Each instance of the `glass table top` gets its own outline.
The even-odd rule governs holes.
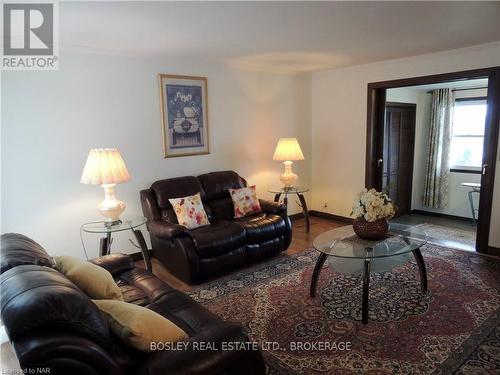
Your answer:
[[[276,188],[269,189],[268,192],[276,194],[280,193],[281,194],[289,194],[304,193],[309,191],[309,188],[303,187],[298,187],[295,186],[291,187],[287,187],[289,188],[284,187]]]
[[[88,233],[109,233],[116,232],[133,229],[140,226],[144,225],[147,221],[146,217],[138,216],[121,216],[121,223],[110,225],[106,225],[106,221],[98,221],[86,223],[82,225],[81,230]]]
[[[390,223],[389,228],[389,232],[385,239],[377,241],[364,240],[358,237],[354,232],[352,225],[337,228],[323,233],[315,238],[313,242],[314,248],[323,253],[334,257],[355,259],[376,258],[382,258],[398,256],[409,253],[423,246],[427,241],[427,235],[423,230],[415,226],[406,225],[402,224]]]

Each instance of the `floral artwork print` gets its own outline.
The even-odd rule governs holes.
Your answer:
[[[390,198],[384,192],[378,192],[374,189],[367,190],[365,187],[358,195],[353,202],[353,209],[351,215],[357,218],[363,217],[366,221],[371,222],[381,219],[391,219],[395,214],[395,207]]]
[[[233,202],[234,208],[235,218],[241,218],[253,214],[261,212],[260,204],[257,196],[256,189],[255,185],[250,187],[238,189],[229,189],[230,194]]]
[[[202,203],[200,193],[182,198],[168,199],[171,204],[177,217],[178,223],[184,226],[188,229],[192,229],[210,224]]]
[[[186,76],[163,74],[158,74],[159,82],[161,107],[163,152],[165,158],[172,157],[207,154],[209,153],[209,147],[207,89],[207,77],[202,77]]]
[[[200,86],[188,85],[173,85],[167,84],[166,89],[168,112],[168,127],[172,136],[170,140],[172,144],[168,145],[172,148],[201,147],[204,145],[203,126],[202,90]]]

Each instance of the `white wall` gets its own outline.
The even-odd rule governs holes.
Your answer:
[[[313,74],[312,83],[312,144],[314,145],[312,182],[314,187],[312,209],[320,210],[347,217],[351,210],[351,202],[354,195],[364,186],[366,133],[367,84],[373,82],[442,73],[500,65],[500,42],[491,44],[433,54],[319,72]],[[497,163],[493,216],[489,244],[500,248],[500,233],[498,229],[500,222],[500,163]],[[324,208],[325,201],[329,207]]]
[[[234,169],[258,187],[258,194],[263,198],[273,198],[267,188],[280,185],[279,176],[284,166],[271,160],[277,140],[281,137],[297,137],[305,154],[305,161],[294,163],[294,169],[299,176],[300,184],[311,186],[311,76],[281,75],[238,71],[219,65],[198,64],[168,59],[157,61],[70,52],[62,52],[59,71],[14,71],[2,72],[2,229],[2,233],[13,231],[25,234],[40,242],[51,254],[67,254],[83,257],[78,228],[84,222],[100,219],[95,207],[103,198],[103,188],[96,186],[79,184],[79,180],[89,149],[95,147],[118,147],[132,176],[132,181],[116,186],[117,197],[127,203],[126,214],[142,214],[138,191],[149,186],[154,180],[185,175],[194,175],[217,170]],[[161,73],[208,76],[208,96],[211,155],[163,159],[162,148],[157,75]],[[128,252],[137,251],[126,242],[126,236],[118,235],[115,249]],[[90,256],[97,256],[97,235],[86,237]],[[290,213],[300,212],[297,206],[292,206]]]
[[[422,202],[424,187],[426,162],[428,145],[430,120],[431,95],[427,93],[428,89],[423,89],[416,87],[406,87],[387,90],[387,102],[413,103],[416,104],[415,145],[413,177],[412,188],[412,209],[433,212],[461,217],[472,218],[472,215],[467,193],[470,189],[460,185],[465,182],[470,182],[479,183],[481,179],[481,175],[477,174],[450,172],[448,204],[446,208],[440,209],[434,209],[423,206]],[[478,90],[457,91],[454,97],[459,98],[485,96],[487,95],[487,89]],[[473,194],[476,209],[479,203],[478,194]]]

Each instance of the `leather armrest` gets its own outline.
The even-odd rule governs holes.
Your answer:
[[[134,261],[130,256],[126,254],[115,253],[95,258],[89,261],[101,267],[102,267],[108,271],[113,275],[115,275],[124,271],[134,268]]]
[[[106,350],[96,343],[81,336],[74,335],[70,333],[62,332],[55,329],[30,332],[13,341],[12,343],[21,367],[24,369],[33,369],[32,372],[28,371],[24,373],[36,373],[36,369],[49,369],[46,373],[55,374],[97,374],[122,375],[123,373],[116,361]]]
[[[228,323],[222,323],[208,327],[185,341],[178,343],[181,350],[162,350],[152,353],[145,363],[139,373],[143,375],[148,374],[189,374],[194,375],[226,373],[233,373],[227,369],[236,367],[239,374],[264,374],[264,364],[260,350],[251,343],[240,325]],[[244,349],[238,343],[246,344]],[[211,345],[203,350],[203,345]],[[235,345],[228,348],[227,343]]]
[[[269,214],[281,215],[285,214],[287,210],[285,205],[281,204],[277,202],[272,202],[267,200],[259,199],[259,201],[262,211]]]
[[[187,228],[181,225],[177,224],[172,224],[160,221],[153,221],[148,223],[148,227],[151,234],[159,238],[169,240],[173,239],[187,233]]]

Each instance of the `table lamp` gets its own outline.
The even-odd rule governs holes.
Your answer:
[[[111,225],[120,223],[119,215],[124,211],[126,207],[125,203],[116,199],[114,191],[115,184],[130,181],[130,175],[120,154],[116,148],[102,148],[100,149],[91,149],[88,156],[81,178],[81,183],[86,184],[100,185],[104,188],[105,198],[98,206],[98,212],[106,218],[106,225]]]
[[[280,175],[280,181],[284,184],[285,188],[291,188],[296,181],[298,176],[292,172],[292,165],[294,160],[304,160],[304,156],[301,149],[299,144],[296,138],[280,138],[277,145],[273,158],[273,160],[283,161],[285,168],[284,173]]]

